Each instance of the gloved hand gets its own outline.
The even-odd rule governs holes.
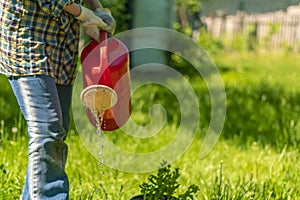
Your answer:
[[[106,8],[97,8],[94,12],[96,16],[97,16],[103,20],[106,25],[107,26],[103,28],[104,31],[105,29],[108,33],[113,34],[115,30],[116,26],[116,22],[112,15],[111,14],[110,10]]]
[[[87,35],[98,41],[100,36],[99,35],[100,29],[104,29],[107,28],[107,24],[100,18],[97,16],[96,16],[94,12],[82,6],[81,7],[81,11],[80,15],[75,18],[79,20],[83,23],[83,27],[85,28]]]

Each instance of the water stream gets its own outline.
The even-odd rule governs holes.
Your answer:
[[[93,111],[93,114],[96,120],[96,134],[98,135],[100,143],[100,150],[98,156],[99,156],[98,160],[99,159],[98,163],[100,170],[101,175],[104,176],[103,166],[104,162],[103,152],[104,148],[104,142],[102,132],[101,126],[103,122],[105,111],[106,110],[104,110],[100,112],[96,111]]]

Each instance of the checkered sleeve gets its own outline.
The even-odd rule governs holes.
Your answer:
[[[77,2],[74,0],[37,0],[38,3],[43,11],[55,17],[60,17],[64,7],[66,5],[73,2]]]

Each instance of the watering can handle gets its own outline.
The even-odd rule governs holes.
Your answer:
[[[108,68],[108,58],[107,41],[107,32],[102,30],[100,32],[100,66],[98,66],[102,69],[104,69]]]
[[[100,72],[100,78],[98,82],[98,84],[103,84],[111,88],[113,88],[113,85],[111,79],[111,74],[109,66],[108,48],[107,33],[106,31],[101,30],[100,33],[100,66],[99,64]]]
[[[102,75],[104,71],[103,70],[107,68],[108,68],[108,59],[107,42],[107,35],[106,31],[101,30],[100,33],[99,40],[100,44],[99,49],[100,49],[99,66],[95,67],[93,67],[92,72],[92,74],[97,75],[95,74],[100,74]]]
[[[105,45],[107,46],[107,41],[106,41],[108,36],[107,32],[103,30],[100,30],[100,36],[99,40],[100,38],[100,43],[106,43],[102,45]]]

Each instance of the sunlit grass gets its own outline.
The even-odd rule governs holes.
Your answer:
[[[212,56],[212,58],[222,73],[223,80],[227,83],[247,83],[265,81],[271,84],[276,84],[288,86],[287,89],[299,90],[300,83],[298,78],[300,73],[300,67],[299,69],[300,61],[298,53],[281,51],[257,52],[241,51],[243,52],[219,51],[218,53]]]
[[[198,199],[214,199],[211,197],[219,195],[215,189],[220,189],[223,194],[227,192],[231,199],[240,192],[255,195],[257,199],[296,199],[300,194],[299,188],[297,186],[300,180],[300,162],[298,150],[288,151],[284,149],[279,153],[275,152],[272,148],[267,146],[263,148],[259,146],[254,142],[246,148],[241,148],[239,144],[234,141],[230,141],[220,140],[217,144],[212,152],[206,157],[201,159],[199,155],[201,144],[201,139],[196,139],[191,147],[182,157],[172,164],[173,167],[179,167],[181,175],[179,182],[181,183],[180,191],[184,191],[188,185],[195,184],[199,186],[200,190],[198,194]],[[143,174],[121,172],[104,166],[103,170],[105,173],[103,177],[96,160],[85,148],[77,135],[70,135],[67,141],[69,148],[69,156],[67,166],[67,172],[69,176],[71,188],[71,199],[128,199],[133,196],[140,193],[139,189],[139,185],[145,181],[149,173],[141,173]],[[0,149],[1,161],[1,192],[0,199],[16,199],[20,193],[24,180],[24,176],[26,168],[26,141],[24,138],[17,141],[5,141]],[[248,199],[244,196],[236,199]]]

